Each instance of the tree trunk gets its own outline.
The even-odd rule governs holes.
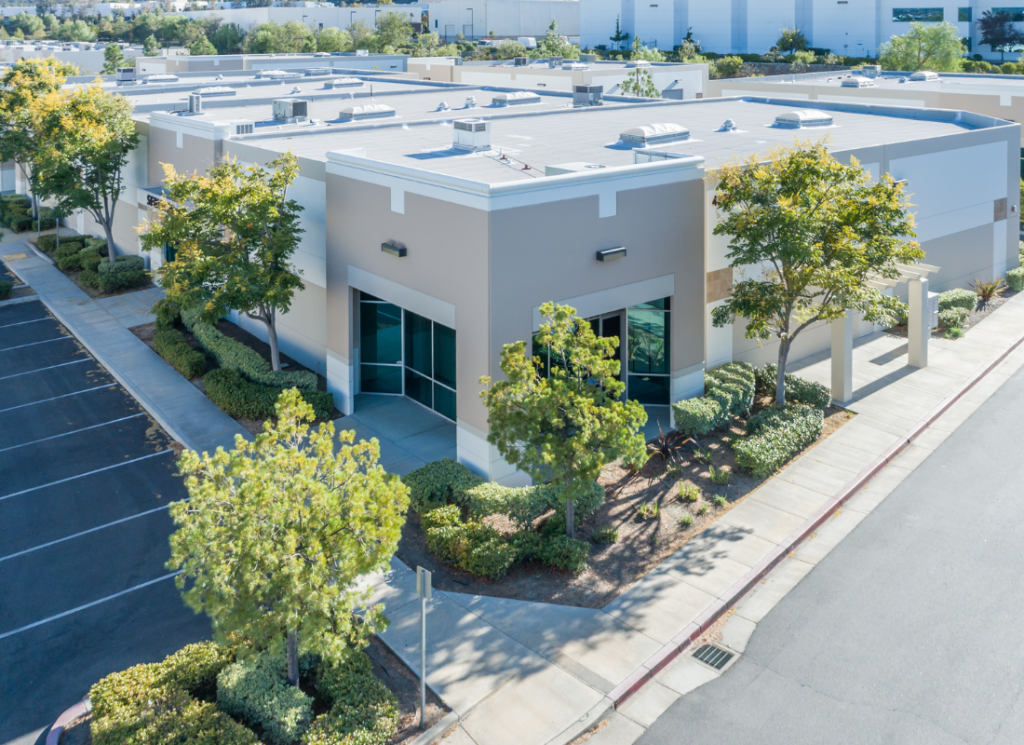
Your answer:
[[[787,337],[783,337],[780,341],[776,387],[776,404],[782,407],[785,403],[785,372],[791,340]]]
[[[116,263],[116,255],[112,233],[111,225],[112,221],[112,214],[110,223],[104,222],[104,226],[105,234],[108,246],[108,257],[111,264]]]
[[[299,683],[298,644],[298,636],[296,630],[290,630],[287,636],[287,676],[289,684],[298,687]]]
[[[569,499],[566,503],[566,533],[569,538],[574,538],[574,500]]]
[[[276,329],[275,319],[272,310],[269,315],[269,320],[267,320],[268,315],[263,317],[264,322],[267,326],[272,370],[276,372],[281,370],[280,361],[280,356],[278,340]]]

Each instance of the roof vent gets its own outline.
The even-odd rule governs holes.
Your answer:
[[[672,123],[657,123],[630,128],[619,134],[619,141],[629,145],[642,147],[657,146],[665,143],[689,140],[690,134],[688,129],[678,124]]]
[[[188,97],[188,113],[193,115],[202,114],[202,96],[197,93],[191,93]]]
[[[833,117],[825,111],[807,109],[805,110],[794,110],[777,116],[775,120],[775,126],[784,128],[797,129],[811,127],[824,127],[833,125]]]
[[[292,95],[298,94],[302,92],[299,86],[294,86],[291,92]]]
[[[453,148],[475,151],[490,150],[490,121],[478,119],[464,119],[453,121]]]
[[[391,117],[397,116],[395,109],[388,105],[382,104],[371,103],[348,107],[340,111],[339,118],[348,121],[356,121],[368,119]]]
[[[220,81],[224,80],[224,78],[223,74],[219,74],[215,77],[215,81]]]
[[[737,127],[734,121],[730,119],[726,119],[719,131],[724,132],[732,132],[737,131]]]
[[[540,103],[541,99],[539,95],[535,93],[527,91],[516,91],[516,92],[497,93],[492,100],[492,105],[500,107]]]
[[[849,78],[842,80],[841,87],[854,88],[860,88],[875,87],[874,81],[865,77],[856,76],[852,76]]]
[[[631,60],[626,63],[626,68],[647,68],[651,67],[650,61],[646,60]]]
[[[444,111],[449,110],[449,106],[448,105],[445,101],[441,101],[438,105],[437,110],[440,111]]]
[[[233,96],[237,95],[237,90],[223,86],[214,86],[212,87],[205,87],[196,89],[194,93],[204,97],[229,96]]]
[[[287,98],[273,99],[272,105],[274,121],[293,123],[305,121],[308,115],[308,102],[301,99]]]
[[[934,81],[939,79],[939,75],[937,73],[930,71],[918,71],[910,74],[910,81]]]
[[[231,137],[232,136],[249,135],[254,133],[254,124],[252,121],[244,120],[238,120],[229,123]]]
[[[475,97],[471,96],[466,97],[465,107],[466,109],[476,108],[477,105]]]
[[[575,85],[573,89],[573,107],[594,106],[603,105],[603,85]]]

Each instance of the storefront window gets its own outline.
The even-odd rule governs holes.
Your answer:
[[[668,405],[670,401],[670,350],[671,328],[670,297],[630,307],[627,312],[628,336],[628,398],[649,405]]]

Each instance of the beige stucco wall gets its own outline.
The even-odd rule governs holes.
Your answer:
[[[172,130],[161,127],[156,121],[150,124],[148,170],[151,186],[163,183],[164,171],[162,163],[170,163],[180,173],[204,173],[218,161],[222,154],[222,142],[183,133],[180,136],[181,147],[178,146],[179,134]]]

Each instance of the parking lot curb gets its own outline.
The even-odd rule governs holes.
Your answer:
[[[91,702],[87,697],[62,713],[51,727],[48,733],[45,741],[46,745],[58,745],[59,740],[62,733],[66,726],[72,721],[92,711]]]
[[[892,445],[840,489],[838,493],[750,570],[678,635],[651,657],[611,691],[608,695],[617,709],[661,670],[682,653],[770,572],[783,559],[827,520],[951,407],[1024,342],[1024,332],[946,397]]]

